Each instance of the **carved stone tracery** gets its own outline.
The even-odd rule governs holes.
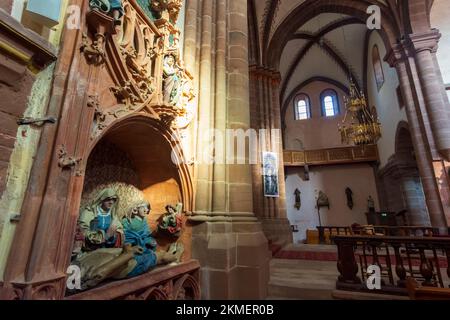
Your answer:
[[[176,25],[182,5],[182,0],[163,0],[151,1],[150,9],[157,19],[154,23],[134,1],[122,0],[123,12],[120,24],[115,26],[113,18],[109,15],[107,6],[103,4],[108,1],[97,1],[91,8],[87,15],[88,30],[85,34],[81,48],[85,55],[87,62],[97,67],[105,65],[115,84],[109,88],[109,92],[115,97],[117,104],[112,106],[104,102],[105,98],[100,98],[95,107],[94,124],[92,139],[96,138],[114,122],[122,118],[138,112],[148,113],[160,119],[163,124],[174,129],[182,129],[188,127],[194,116],[194,99],[193,78],[185,68],[180,56],[180,46],[179,41],[180,31]],[[174,57],[173,73],[177,80],[174,85],[172,98],[168,100],[166,87],[167,79],[164,75],[164,60],[169,56]],[[101,88],[97,91],[106,91]]]

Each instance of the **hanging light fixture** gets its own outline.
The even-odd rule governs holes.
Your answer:
[[[337,126],[341,135],[342,144],[366,145],[376,144],[381,137],[381,125],[376,114],[369,109],[367,100],[363,92],[358,90],[354,81],[350,76],[350,97],[344,97],[344,102],[346,110],[344,120]],[[345,31],[342,26],[345,49],[347,51]]]
[[[338,127],[341,134],[342,143],[347,144],[363,145],[376,144],[381,137],[381,125],[376,115],[368,107],[366,98],[363,92],[358,92],[355,84],[350,77],[350,97],[344,97],[344,100],[346,111],[344,119]]]

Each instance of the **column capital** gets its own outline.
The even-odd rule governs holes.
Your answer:
[[[401,44],[395,44],[386,55],[384,59],[390,66],[391,67],[396,67],[398,63],[403,62],[408,55],[408,53],[405,47]]]
[[[275,86],[280,84],[282,79],[281,74],[281,73],[277,71],[273,71],[272,74],[272,82],[274,86],[275,84]]]
[[[424,33],[419,33],[411,34],[406,37],[406,41],[405,45],[411,48],[414,53],[419,53],[425,51],[429,51],[433,53],[437,52],[439,41],[442,35],[437,29],[432,29],[428,32]]]
[[[256,77],[263,77],[271,79],[274,85],[278,85],[281,81],[281,73],[273,69],[268,68],[263,66],[255,65],[251,65],[250,64],[249,69],[250,74]]]

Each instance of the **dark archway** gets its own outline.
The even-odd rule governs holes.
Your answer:
[[[383,203],[384,209],[391,211],[398,212],[406,210],[405,220],[404,223],[417,226],[430,225],[430,221],[427,209],[423,187],[421,181],[417,163],[415,157],[413,144],[408,124],[403,121],[398,124],[395,143],[395,154],[379,174],[382,187]]]

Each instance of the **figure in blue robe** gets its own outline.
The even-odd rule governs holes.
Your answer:
[[[151,210],[150,204],[146,201],[141,201],[133,205],[127,216],[127,217],[122,220],[125,236],[125,245],[129,245],[142,248],[142,253],[134,257],[136,264],[132,271],[129,272],[127,276],[132,277],[140,275],[148,271],[158,265],[162,265],[179,262],[184,251],[184,245],[180,242],[171,244],[168,251],[156,251],[157,245],[156,240],[152,237],[150,228],[147,222],[147,217]]]
[[[150,206],[148,202],[142,202],[132,209],[128,217],[124,218],[122,222],[125,233],[125,244],[129,244],[133,246],[140,246],[143,250],[143,254],[134,257],[138,265],[127,275],[131,277],[143,274],[158,264],[156,252],[157,244],[155,239],[151,235],[151,231],[148,225],[146,217],[150,211]]]
[[[115,26],[116,25],[120,25],[121,23],[121,17],[123,16],[124,12],[122,1],[123,0],[90,0],[90,7],[93,9],[98,9],[102,11],[111,15],[114,19]]]

